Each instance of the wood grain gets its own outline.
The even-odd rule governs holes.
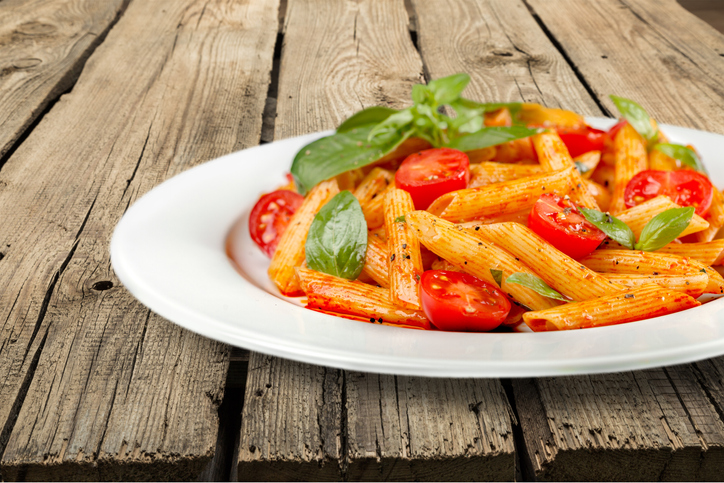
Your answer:
[[[412,378],[333,370],[287,361],[252,353],[243,414],[238,471],[238,480],[368,479],[427,479],[450,480],[474,478],[508,480],[514,477],[514,453],[511,411],[500,382]],[[412,84],[423,82],[421,62],[409,38],[404,2],[346,2],[289,0],[285,24],[275,134],[277,139],[333,127],[361,108],[375,105],[408,106]]]
[[[72,93],[62,97],[0,171],[0,215],[4,219],[0,232],[5,256],[0,264],[2,327],[0,334],[0,374],[5,375],[0,392],[0,424],[13,429],[1,460],[4,479],[116,479],[195,479],[214,454],[218,429],[218,411],[230,355],[227,346],[195,335],[152,314],[125,291],[109,266],[108,245],[113,228],[132,201],[166,178],[206,160],[258,143],[276,33],[278,0],[243,3],[228,1],[177,0],[164,2],[134,2],[88,62]],[[23,402],[13,428],[17,405]]]
[[[73,85],[88,56],[101,41],[109,29],[125,8],[129,0],[114,0],[103,2],[87,0],[4,0],[0,6],[0,90],[0,157],[7,152],[49,103]]]

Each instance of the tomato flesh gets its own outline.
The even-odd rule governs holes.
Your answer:
[[[571,201],[552,194],[544,194],[537,201],[531,211],[528,220],[528,227],[556,248],[572,258],[577,259],[584,257],[594,251],[606,237],[605,233],[584,218],[578,209]]]
[[[297,193],[289,190],[278,190],[261,197],[252,210],[249,219],[249,229],[251,238],[267,256],[272,257],[281,237],[287,226],[292,216],[303,202],[304,197]]]
[[[568,149],[571,157],[576,157],[587,152],[596,150],[601,152],[604,148],[606,139],[608,134],[604,131],[585,126],[584,128],[577,130],[565,130],[559,129],[558,133],[561,139]]]
[[[494,286],[471,275],[454,271],[436,270],[430,270],[423,273],[421,280],[421,298],[423,310],[425,314],[434,326],[441,330],[452,331],[479,332],[493,330],[504,321],[511,309],[511,303],[503,292]]]
[[[629,181],[624,192],[624,202],[629,208],[661,195],[668,196],[672,201],[681,206],[695,206],[695,213],[701,216],[705,216],[712,202],[714,188],[706,176],[700,173],[690,170],[665,171],[659,170],[646,170],[637,174]]]
[[[410,193],[416,209],[420,210],[425,209],[437,198],[446,193],[466,188],[470,180],[469,159],[467,155],[460,151],[448,148],[436,148],[418,152],[407,157],[403,162],[395,175],[396,187]]]

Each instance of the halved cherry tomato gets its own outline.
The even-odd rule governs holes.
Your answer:
[[[629,181],[624,192],[624,202],[629,208],[660,195],[666,195],[679,206],[695,206],[695,213],[702,217],[706,214],[711,204],[713,195],[713,186],[707,177],[697,172],[689,170],[666,171],[654,170],[646,170],[637,174]]]
[[[438,197],[449,192],[466,188],[470,179],[469,158],[464,152],[448,148],[427,149],[411,155],[405,159],[396,173],[395,178],[396,187],[409,192],[413,200],[416,209],[420,210],[425,209]]]
[[[558,133],[561,139],[568,149],[571,157],[576,157],[587,152],[596,150],[601,151],[604,149],[607,132],[586,126],[582,129],[576,130],[571,130],[559,129]]]
[[[249,220],[249,229],[252,240],[270,257],[274,254],[279,241],[292,216],[302,203],[305,198],[299,194],[285,188],[262,196],[252,209]]]
[[[613,141],[616,135],[628,122],[628,121],[624,119],[622,120],[621,120],[609,129],[608,133],[608,137],[609,137],[611,141]]]
[[[488,331],[496,328],[504,321],[511,309],[511,304],[505,294],[494,286],[471,275],[459,272],[439,270],[431,270],[423,273],[421,280],[421,298],[423,310],[428,319],[439,329],[449,331],[466,331],[471,332]]]
[[[578,209],[571,201],[552,194],[543,194],[537,201],[531,211],[528,220],[528,227],[542,237],[560,251],[575,259],[581,258],[593,252],[606,237],[605,233],[584,218]]]

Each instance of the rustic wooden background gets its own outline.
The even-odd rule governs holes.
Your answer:
[[[109,265],[108,244],[113,228],[129,205],[159,182],[194,165],[248,146],[333,127],[355,110],[372,105],[405,106],[413,84],[464,70],[472,75],[468,96],[491,101],[525,100],[599,116],[616,112],[606,95],[614,93],[639,100],[659,121],[724,133],[724,36],[671,0],[152,0],[1,0],[0,5],[0,304],[0,469],[3,480],[538,480],[719,480],[724,478],[724,358],[689,365],[607,375],[511,380],[457,380],[375,375],[306,365],[228,347],[184,331],[141,306],[123,289]],[[724,1],[684,0],[682,5],[724,31]]]

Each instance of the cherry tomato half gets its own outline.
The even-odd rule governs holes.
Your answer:
[[[447,331],[462,331],[473,332],[488,331],[496,328],[504,321],[511,309],[511,304],[505,294],[494,286],[471,275],[453,271],[431,270],[423,273],[421,280],[421,298],[423,310],[428,319],[439,329]]]
[[[411,155],[405,159],[396,173],[395,178],[396,187],[410,193],[416,209],[420,210],[425,209],[437,198],[446,193],[466,188],[470,179],[469,158],[464,152],[448,148],[427,149]]]
[[[561,139],[568,149],[571,157],[576,157],[587,152],[596,150],[601,151],[604,149],[606,137],[609,135],[604,131],[585,126],[584,128],[577,130],[563,130],[559,129],[558,133]]]
[[[581,258],[593,252],[606,237],[605,233],[584,218],[576,206],[570,201],[553,194],[543,194],[537,201],[531,211],[528,220],[528,227],[542,237],[560,251],[575,259]]]
[[[249,222],[249,229],[252,240],[270,257],[274,254],[279,241],[292,216],[303,202],[304,197],[293,191],[282,189],[262,196],[251,211]]]
[[[608,133],[608,137],[609,137],[611,141],[613,141],[616,135],[628,122],[628,121],[624,119],[622,120],[621,120],[609,129]]]
[[[705,216],[712,202],[713,192],[713,186],[706,176],[697,172],[689,170],[668,171],[652,170],[646,170],[637,174],[629,181],[624,192],[624,202],[629,208],[660,195],[666,195],[679,206],[694,206],[696,215]]]

